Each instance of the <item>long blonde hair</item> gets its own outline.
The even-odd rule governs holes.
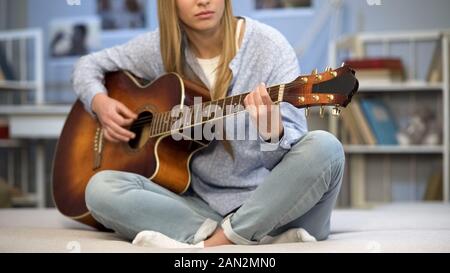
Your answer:
[[[176,72],[182,76],[187,77],[185,70],[184,50],[182,42],[182,26],[177,11],[176,0],[158,0],[158,12],[160,32],[160,48],[163,62],[166,72]],[[236,26],[234,22],[231,0],[225,0],[225,9],[220,23],[221,31],[223,34],[223,45],[219,62],[216,74],[216,82],[211,92],[211,97],[213,100],[222,98],[226,96],[228,88],[232,79],[232,72],[229,68],[229,64],[236,54],[235,37]]]

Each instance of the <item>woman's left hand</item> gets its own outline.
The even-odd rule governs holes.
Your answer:
[[[254,90],[245,97],[244,102],[247,111],[249,112],[250,116],[257,126],[259,133],[264,140],[273,142],[277,142],[282,136],[284,130],[280,112],[280,107],[273,102],[267,91],[264,82],[258,86]]]

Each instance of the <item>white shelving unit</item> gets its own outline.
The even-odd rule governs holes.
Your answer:
[[[362,58],[370,55],[368,51],[368,46],[378,46],[382,51],[381,56],[391,56],[393,47],[397,44],[407,45],[408,49],[407,53],[408,61],[408,78],[405,82],[393,83],[360,82],[359,96],[380,94],[384,96],[404,96],[415,99],[419,95],[436,96],[437,109],[443,110],[440,114],[442,122],[442,145],[418,145],[412,146],[390,145],[343,145],[349,159],[347,163],[349,167],[350,205],[355,207],[371,205],[366,199],[367,192],[365,183],[367,179],[362,170],[366,169],[365,162],[366,158],[372,156],[378,156],[383,170],[390,171],[393,163],[390,157],[406,156],[410,158],[405,168],[417,168],[421,156],[430,156],[441,160],[443,176],[443,202],[449,202],[450,196],[450,103],[449,87],[450,85],[449,52],[450,31],[445,30],[441,31],[362,33],[345,37],[331,43],[329,49],[329,62],[331,66],[335,67],[342,63],[341,53],[346,53],[346,58]],[[442,83],[430,83],[423,80],[418,80],[418,47],[425,42],[432,43],[441,43],[442,73]],[[328,130],[338,136],[340,125],[339,119],[328,118]],[[412,175],[410,179],[417,180]]]
[[[408,146],[392,145],[375,145],[371,146],[367,145],[344,145],[344,149],[347,153],[352,154],[381,154],[385,153],[396,154],[440,154],[444,153],[444,147],[441,145],[437,146],[433,145],[412,145]]]
[[[39,29],[27,29],[25,30],[13,30],[0,32],[0,42],[5,43],[6,57],[9,62],[17,64],[19,73],[16,80],[0,80],[0,89],[8,91],[8,90],[23,91],[31,91],[35,92],[35,104],[44,104],[44,74],[43,69],[44,65],[43,54],[43,32]],[[30,63],[29,58],[29,47],[31,46],[33,53],[32,62],[35,66],[32,75],[28,75]],[[15,44],[19,46],[14,47]]]
[[[29,150],[29,139],[38,139],[31,135],[18,135],[10,128],[17,128],[16,121],[25,116],[25,112],[31,107],[40,108],[45,103],[44,86],[43,34],[41,29],[27,29],[23,30],[12,30],[0,32],[0,41],[4,47],[6,59],[10,64],[15,64],[11,68],[15,71],[14,80],[10,79],[0,80],[0,92],[6,92],[6,101],[3,101],[0,107],[0,117],[7,118],[10,131],[10,139],[0,139],[0,152],[6,153],[7,163],[7,170],[6,177],[9,184],[20,188],[24,195],[13,199],[13,204],[18,205],[34,205],[40,207],[45,207],[45,178],[44,169],[45,167],[44,146],[41,142],[37,142],[36,147],[36,156],[33,161],[35,169],[35,177],[33,181],[36,185],[34,191],[30,191],[31,184],[29,180],[30,162],[28,150]],[[13,104],[13,95],[19,93],[20,95],[20,105]],[[27,101],[26,96],[31,93],[34,95],[34,101]],[[37,132],[30,129],[43,124],[35,122],[34,127],[27,126],[30,132]],[[16,167],[20,170],[20,180],[17,184]],[[30,118],[36,118],[38,112],[30,113]],[[20,165],[15,164],[17,155],[20,160]]]

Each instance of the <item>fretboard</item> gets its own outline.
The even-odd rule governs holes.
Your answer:
[[[193,106],[183,106],[183,112],[188,114],[181,117],[172,117],[172,111],[158,113],[154,114],[150,129],[150,137],[154,137],[170,133],[176,121],[181,122],[180,119],[183,119],[183,126],[177,126],[178,130],[201,125],[205,123],[224,118],[228,116],[237,114],[241,112],[245,111],[244,99],[250,92],[228,97],[222,99],[191,105]],[[271,99],[277,104],[282,100],[285,84],[274,86],[266,88]]]

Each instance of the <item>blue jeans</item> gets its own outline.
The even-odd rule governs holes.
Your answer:
[[[214,233],[218,226],[222,227],[227,238],[237,244],[256,244],[267,235],[274,236],[292,228],[303,228],[318,240],[325,240],[330,232],[330,217],[338,195],[343,176],[345,157],[341,143],[330,133],[323,131],[311,131],[304,135],[291,149],[239,209],[224,218],[212,209],[192,191],[178,195],[150,181],[145,177],[136,174],[114,171],[101,171],[91,178],[86,190],[86,204],[94,218],[104,225],[131,240],[142,230],[151,230],[160,232],[178,241],[194,244],[204,240]]]

